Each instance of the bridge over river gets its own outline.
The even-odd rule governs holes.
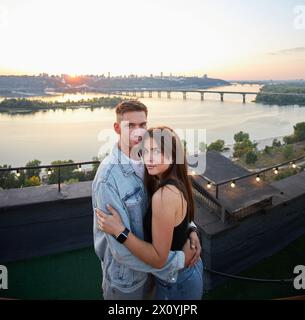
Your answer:
[[[204,99],[204,94],[209,93],[219,94],[221,101],[224,101],[224,94],[234,94],[241,95],[245,104],[246,100],[246,95],[256,95],[259,93],[257,92],[231,91],[206,90],[181,89],[128,89],[118,90],[113,89],[111,90],[103,90],[104,93],[121,95],[130,96],[135,96],[140,95],[141,99],[145,97],[145,93],[147,93],[149,98],[152,98],[154,93],[158,98],[162,98],[162,93],[166,93],[167,98],[170,99],[172,93],[177,93],[177,92],[182,94],[183,99],[187,99],[187,93],[197,93],[200,95],[202,102]]]

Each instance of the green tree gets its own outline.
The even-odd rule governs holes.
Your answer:
[[[293,128],[294,128],[294,132],[292,135],[286,136],[283,139],[286,144],[292,144],[296,142],[303,141],[305,140],[305,122],[299,122],[301,123],[297,123]]]
[[[249,140],[249,134],[242,131],[239,132],[234,135],[234,138],[235,142],[241,142],[245,140]]]
[[[277,140],[279,139],[274,139],[272,145],[274,147],[280,147],[281,145],[281,141]]]
[[[290,145],[285,145],[283,149],[283,153],[285,158],[287,159],[291,159],[292,158],[294,153],[293,146],[289,144]]]
[[[19,177],[17,177],[18,185],[18,187],[24,187],[26,186],[26,182],[27,178],[24,170],[20,170],[19,173]]]
[[[27,178],[30,178],[34,176],[37,177],[39,177],[41,172],[41,169],[26,169],[25,173]],[[40,166],[41,162],[40,160],[34,159],[36,160],[29,161],[26,165],[26,167],[33,167]]]
[[[274,148],[270,146],[265,146],[264,151],[265,153],[271,155]]]
[[[52,168],[52,172],[49,176],[48,179],[48,183],[50,184],[54,184],[58,182],[58,178],[59,170],[60,170],[60,178],[61,182],[68,180],[72,178],[73,178],[73,171],[78,167],[75,165],[71,165],[69,166],[62,167],[59,169],[60,168]],[[74,163],[73,160],[63,160],[65,161],[59,160],[58,160],[51,162],[52,165],[67,164],[72,164]]]
[[[246,161],[247,164],[254,164],[257,160],[257,156],[256,152],[252,151],[248,151],[250,152],[247,152],[245,161]]]
[[[18,176],[16,171],[12,171],[0,172],[0,187],[4,189],[25,187],[26,177],[24,170],[19,170],[18,172]],[[5,166],[0,166],[0,168],[11,168],[11,166],[3,165]]]
[[[86,175],[83,171],[79,171],[77,170],[73,172],[71,180],[72,179],[79,181],[84,181],[88,180],[86,179]]]
[[[299,122],[301,123],[297,123],[294,127],[294,136],[296,140],[297,141],[301,141],[305,140],[305,122]]]
[[[25,187],[34,186],[38,186],[42,183],[40,183],[40,178],[37,176],[33,176],[25,180]]]
[[[0,187],[4,189],[14,188],[18,188],[19,187],[19,183],[15,172],[7,171],[0,171]],[[0,166],[0,168],[12,168],[10,167],[12,166],[4,164],[6,165]]]
[[[288,144],[292,144],[296,142],[295,137],[294,135],[288,135],[290,136],[285,136],[283,139],[284,143],[288,145]]]
[[[224,150],[225,141],[220,139],[219,139],[214,142],[213,142],[209,145],[207,149],[208,151],[213,150],[219,152],[223,152]]]
[[[257,143],[255,143],[251,142],[249,138],[249,134],[242,131],[240,131],[240,132],[234,135],[234,140],[235,140],[233,156],[239,158],[247,153],[252,151],[256,151]]]
[[[233,156],[238,158],[241,157],[251,151],[256,151],[256,144],[254,144],[249,140],[244,140],[244,141],[237,143],[235,143],[234,148]]]
[[[86,178],[89,182],[90,181],[94,179],[96,173],[99,166],[100,162],[96,163],[98,164],[93,164],[92,166],[92,170],[88,172],[87,171]],[[101,161],[98,157],[94,157],[93,156],[92,161]]]

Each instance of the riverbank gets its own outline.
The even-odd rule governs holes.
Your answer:
[[[40,91],[32,92],[26,91],[8,90],[2,90],[4,89],[0,90],[0,101],[2,97],[3,98],[20,98],[35,97],[39,97],[37,96],[44,97],[51,96],[54,94],[52,93],[48,93],[44,91]]]
[[[293,83],[287,84],[265,85],[261,90],[256,97],[255,102],[260,103],[267,105],[280,105],[278,106],[294,105],[305,106],[305,84]]]
[[[50,110],[62,109],[63,110],[67,109],[84,108],[91,108],[91,109],[104,107],[105,108],[114,108],[117,104],[123,100],[121,97],[100,97],[98,98],[86,99],[82,99],[78,101],[70,101],[60,102],[56,101],[54,102],[50,102],[39,100],[31,100],[23,98],[15,99],[17,98],[9,99],[5,99],[0,102],[0,113],[18,114],[31,113],[43,110],[43,111]]]

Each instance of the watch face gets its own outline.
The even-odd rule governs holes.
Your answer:
[[[122,243],[126,240],[128,236],[129,231],[127,228],[116,238],[118,242]]]
[[[121,243],[123,243],[127,238],[127,236],[123,233],[121,233],[117,238],[117,240]]]

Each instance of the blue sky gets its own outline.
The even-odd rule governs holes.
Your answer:
[[[305,21],[305,0],[230,0],[85,0],[0,0],[0,73],[37,73],[42,72],[80,74],[88,73],[137,74],[157,74],[164,73],[201,75],[207,73],[211,76],[229,79],[292,79],[305,78]],[[298,14],[294,11],[298,7]]]

